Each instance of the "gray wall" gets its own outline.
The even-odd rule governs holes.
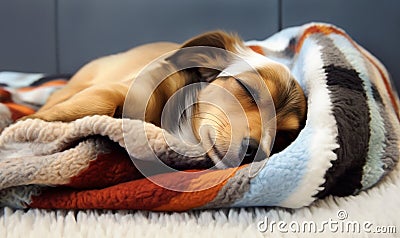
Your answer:
[[[332,23],[344,29],[356,41],[381,60],[391,74],[399,92],[400,90],[400,49],[399,45],[400,35],[400,1],[396,0],[338,0],[332,1],[310,0],[282,0],[282,22],[284,27],[302,24],[311,21],[320,21]]]
[[[23,0],[0,0],[0,71],[5,70],[14,70],[32,72],[46,72],[53,73],[57,71],[56,38],[56,20],[55,9],[56,3],[52,0],[39,0],[35,1]]]
[[[400,72],[399,61],[400,49],[396,44],[400,36],[400,1],[392,0],[371,1],[363,0],[338,0],[332,1],[310,0],[206,0],[198,1],[176,0],[20,0],[0,0],[0,70],[10,70],[30,72],[71,73],[93,58],[125,50],[139,44],[163,40],[181,42],[195,35],[208,30],[223,29],[237,32],[245,39],[264,39],[284,27],[303,24],[312,21],[330,22],[343,28],[357,41],[380,59],[387,67],[395,80],[396,85],[400,89]]]
[[[59,35],[60,57],[60,68],[62,72],[73,70],[79,64],[99,56],[128,49],[135,45],[156,41],[174,41],[181,42],[202,32],[215,29],[224,29],[238,32],[245,38],[249,39],[257,37],[262,38],[278,30],[278,23],[277,0],[269,1],[247,0],[245,5],[242,0],[210,0],[204,1],[172,0],[143,0],[139,1],[125,0],[59,0]]]

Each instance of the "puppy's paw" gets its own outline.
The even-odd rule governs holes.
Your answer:
[[[52,120],[52,118],[42,113],[36,113],[22,117],[18,119],[17,120],[17,121],[21,121],[29,119],[38,119],[46,121],[58,121],[56,120]]]
[[[22,117],[17,119],[17,121],[23,121],[29,119],[42,119],[40,118],[36,115],[36,113],[33,114],[25,116]]]

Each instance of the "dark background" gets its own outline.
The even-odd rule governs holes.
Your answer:
[[[204,0],[198,1],[176,0],[0,0],[0,71],[8,70],[28,72],[63,73],[73,73],[81,66],[93,58],[122,51],[143,43],[163,40],[181,42],[193,36],[208,30],[219,29],[238,32],[244,39],[264,39],[283,28],[302,24],[313,21],[320,21],[332,23],[346,30],[354,39],[380,59],[389,70],[398,89],[400,88],[399,48],[400,32],[400,1],[394,0],[338,0],[332,1],[310,0]]]

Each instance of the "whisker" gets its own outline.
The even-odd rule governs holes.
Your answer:
[[[210,118],[203,117],[197,116],[191,118],[194,118],[208,120],[215,122],[217,126],[223,129],[225,127],[222,125],[217,121]]]
[[[216,120],[211,118],[198,116],[199,115],[201,114],[196,115],[192,116],[192,118],[196,118],[200,119],[209,120],[215,122],[218,126],[222,128],[226,127],[226,125],[225,125],[221,122],[219,121],[221,120]]]
[[[198,116],[196,116],[191,118],[194,118],[208,120],[212,121],[216,123],[216,125],[214,125],[214,129],[218,130],[216,131],[218,132],[222,134],[222,133],[226,133],[226,132],[225,128],[227,127],[220,125],[222,124],[218,124],[218,121],[216,121],[212,119],[204,117]]]
[[[212,116],[219,120],[220,121],[222,122],[221,123],[225,126],[227,126],[225,120],[222,120],[220,118],[213,114],[208,112],[200,112],[196,113],[193,113],[193,115],[207,114]]]
[[[226,122],[225,124],[223,119],[222,121],[221,118],[220,118],[215,115],[208,112],[197,112],[199,113],[194,113],[193,116],[195,116],[205,114],[209,115],[213,117],[218,121],[221,123],[222,123],[223,126],[226,126]]]

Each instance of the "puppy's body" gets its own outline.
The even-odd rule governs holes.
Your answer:
[[[167,53],[178,49],[180,45],[172,43],[161,42],[148,44],[137,47],[125,52],[100,58],[91,62],[86,65],[75,74],[64,88],[52,94],[44,106],[36,113],[31,117],[36,117],[48,121],[72,121],[90,115],[106,115],[113,116],[120,113],[127,93],[132,81],[143,68],[152,61]],[[164,88],[164,92],[168,94],[172,94],[180,87],[185,85],[184,78],[179,78],[175,77],[175,82]],[[155,105],[149,105],[151,111],[159,110],[164,105],[155,103]],[[149,113],[148,121],[160,121],[156,118],[154,118],[150,115],[160,113]],[[161,95],[153,95],[157,98],[161,98]]]
[[[164,42],[149,44],[134,48],[126,52],[101,58],[91,62],[78,71],[64,88],[54,93],[40,110],[30,117],[51,121],[71,121],[90,115],[98,115],[120,116],[130,86],[144,67],[157,58],[157,62],[150,72],[155,80],[165,69],[192,67],[169,75],[152,91],[146,91],[152,83],[152,79],[140,83],[137,97],[130,106],[135,112],[135,104],[144,99],[140,94],[151,94],[145,113],[145,120],[160,126],[162,113],[166,103],[176,91],[187,85],[198,82],[206,82],[211,83],[195,93],[195,105],[187,116],[190,127],[181,127],[194,136],[208,150],[208,154],[218,167],[237,166],[241,162],[233,161],[219,163],[224,156],[244,158],[249,161],[254,158],[263,132],[262,107],[271,104],[275,105],[277,126],[278,144],[275,148],[282,149],[295,138],[305,119],[306,104],[304,94],[286,67],[271,61],[247,48],[237,36],[218,31],[204,34],[189,40],[182,45]],[[254,70],[244,67],[238,58],[243,58],[253,66]],[[246,116],[246,122],[241,121],[234,124],[239,115]],[[211,49],[218,49],[233,53],[234,57],[223,52],[216,52]],[[256,103],[250,90],[254,92],[261,103]],[[269,94],[262,91],[263,84],[268,88]],[[181,48],[194,49],[189,53]],[[204,50],[202,46],[213,47]],[[227,70],[227,74],[221,72]],[[265,152],[269,153],[267,147]]]

